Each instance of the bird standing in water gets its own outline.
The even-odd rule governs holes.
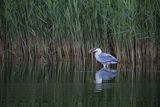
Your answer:
[[[91,48],[90,53],[95,53],[95,56],[96,60],[102,64],[103,64],[103,67],[106,68],[106,65],[108,69],[109,67],[109,65],[112,64],[117,64],[118,63],[118,59],[111,55],[112,54],[102,53],[102,50],[99,48],[94,49],[96,48],[92,49]]]

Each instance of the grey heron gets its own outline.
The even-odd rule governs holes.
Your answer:
[[[94,49],[96,48],[92,49],[88,52],[93,53],[95,53],[95,56],[96,60],[102,64],[103,64],[103,67],[106,68],[106,65],[108,69],[109,67],[109,65],[112,64],[117,64],[118,63],[118,59],[113,56],[112,55],[107,53],[103,53],[101,49],[99,48]]]

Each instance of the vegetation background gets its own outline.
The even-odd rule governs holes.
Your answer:
[[[62,59],[78,59],[83,60],[90,59],[88,52],[90,48],[99,47],[115,56],[119,59],[121,63],[141,63],[145,62],[157,63],[160,58],[160,0],[142,0],[144,1],[136,0],[1,0],[0,7],[0,64],[8,60],[15,63],[25,62],[26,63],[33,62],[52,63],[56,60],[58,61]]]

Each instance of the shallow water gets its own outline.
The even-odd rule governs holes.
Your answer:
[[[95,79],[97,72],[101,72],[100,66],[96,66],[88,67],[81,64],[77,64],[70,62],[60,63],[50,66],[42,66],[40,65],[32,67],[26,66],[11,66],[9,65],[1,67],[0,76],[0,103],[1,107],[22,107],[20,106],[29,107],[46,107],[50,106],[55,107],[108,107],[106,106],[113,107],[159,107],[160,97],[160,71],[155,67],[148,66],[144,67],[126,67],[115,69],[110,69],[118,73],[111,78],[105,80],[100,84],[96,84]],[[112,74],[108,74],[104,73],[108,76]]]

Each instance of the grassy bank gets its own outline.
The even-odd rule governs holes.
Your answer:
[[[41,0],[37,1],[29,0],[13,0],[15,1],[7,0],[2,0],[0,12],[1,19],[0,24],[1,29],[0,32],[0,58],[2,63],[7,59],[12,59],[12,61],[20,62],[24,61],[25,62],[29,61],[36,62],[51,63],[58,59],[70,59],[68,58],[77,59],[86,59],[86,60],[91,58],[87,53],[90,48],[96,47],[100,47],[104,50],[118,57],[119,60],[123,63],[150,62],[157,62],[159,57],[160,51],[159,47],[160,41],[160,2],[157,0],[146,0],[142,1],[134,0],[85,0]]]

